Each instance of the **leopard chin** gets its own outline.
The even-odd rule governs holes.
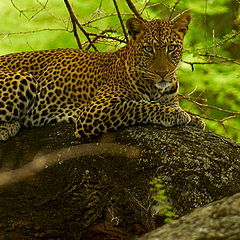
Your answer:
[[[164,90],[172,84],[170,81],[163,81],[155,83],[155,87],[161,90]]]

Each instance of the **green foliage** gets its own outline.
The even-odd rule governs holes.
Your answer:
[[[192,19],[185,41],[185,50],[183,60],[187,62],[201,62],[209,64],[192,64],[194,71],[192,71],[191,65],[186,63],[182,64],[178,71],[181,93],[186,95],[194,90],[190,97],[202,103],[240,113],[240,66],[239,62],[240,56],[240,32],[239,28],[240,18],[240,6],[239,1],[225,0],[198,1],[186,0],[182,1],[174,0],[159,1],[155,0],[145,0],[133,1],[135,6],[145,19],[160,18],[168,19],[187,9],[191,9]],[[73,34],[68,12],[63,1],[55,0],[13,0],[0,2],[1,13],[0,36],[0,55],[15,52],[59,48],[78,48]],[[105,34],[124,40],[123,33],[113,2],[108,0],[97,1],[93,0],[83,1],[71,0],[71,4],[76,15],[87,32],[94,33],[100,33],[107,29],[116,32]],[[207,128],[219,134],[223,134],[240,142],[240,127],[239,114],[228,113],[209,108],[200,108],[196,105],[183,99],[182,106],[209,119],[215,119],[220,120],[232,115],[237,117],[225,122],[225,129],[219,121],[207,120]],[[113,51],[122,46],[123,44],[112,39],[101,38],[95,44],[100,51]],[[117,1],[124,21],[133,15],[125,1]],[[80,30],[77,31],[84,46],[89,45],[86,38]],[[222,56],[226,58],[220,58],[215,56]],[[153,7],[147,8],[152,3]]]
[[[240,82],[235,80],[240,79],[240,74],[238,65],[215,65],[210,67],[207,65],[203,65],[196,67],[192,73],[190,65],[184,64],[179,71],[179,78],[182,80],[180,89],[183,94],[186,95],[193,91],[195,92],[190,96],[197,99],[199,97],[199,102],[213,106],[229,110],[235,112],[239,111],[240,101],[240,96],[239,92],[240,88]],[[240,125],[239,117],[230,120],[225,123],[226,130],[221,124],[214,121],[206,121],[207,125],[207,129],[212,130],[219,134],[229,136],[239,141],[240,141],[240,137],[239,133]],[[231,115],[214,109],[208,108],[199,108],[195,105],[190,102],[184,100],[180,103],[182,107],[194,113],[204,115],[210,118],[214,118],[219,120],[227,117]]]
[[[152,186],[153,187],[149,190],[153,192],[153,198],[156,202],[157,203],[154,207],[154,209],[157,213],[158,216],[162,216],[164,217],[164,221],[165,223],[169,222],[174,219],[178,218],[179,216],[173,212],[173,207],[168,204],[168,199],[165,192],[167,191],[164,189],[164,185],[161,179],[155,178],[154,177],[150,183]]]

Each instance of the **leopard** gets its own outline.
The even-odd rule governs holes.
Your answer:
[[[190,126],[204,129],[205,125],[201,118],[182,109],[179,104],[179,82],[176,75],[176,70],[182,58],[184,38],[191,20],[191,14],[184,13],[174,20],[154,19],[150,21],[135,17],[127,19],[126,26],[130,39],[126,45],[112,52],[85,51],[87,50],[68,48],[31,51],[8,54],[0,57],[0,140],[5,141],[17,134],[22,127],[30,128],[53,124],[65,121],[74,123],[75,133],[76,138],[97,136],[111,131],[115,131],[122,127],[126,127],[141,124],[157,124],[164,127],[185,126]]]

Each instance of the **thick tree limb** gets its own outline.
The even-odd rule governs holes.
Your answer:
[[[32,160],[40,159],[35,166],[30,168],[31,174],[15,181],[18,175],[12,175],[14,181],[5,182],[0,188],[0,239],[62,239],[66,240],[79,239],[129,239],[133,236],[137,236],[150,231],[163,224],[164,216],[158,215],[154,209],[159,205],[153,200],[149,183],[153,177],[158,177],[163,181],[168,201],[174,208],[174,212],[181,216],[190,213],[194,208],[199,207],[240,191],[240,146],[229,139],[189,127],[165,128],[158,126],[137,126],[120,130],[116,133],[108,134],[101,138],[89,140],[78,140],[74,138],[72,125],[64,123],[57,125],[31,129],[23,129],[15,138],[0,144],[0,167],[2,173],[21,170],[29,166]]]

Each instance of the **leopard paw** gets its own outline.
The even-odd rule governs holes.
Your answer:
[[[0,124],[0,141],[5,141],[9,139],[11,137],[15,136],[18,132],[20,128],[21,127],[19,122],[16,122],[12,123],[8,123]]]
[[[168,111],[164,113],[161,124],[166,127],[170,127],[178,125],[187,125],[191,120],[191,118],[189,114],[180,108],[172,108]]]
[[[198,128],[204,130],[206,125],[205,124],[203,120],[199,117],[194,115],[191,115],[191,121],[187,124],[190,126]]]
[[[175,125],[187,125],[191,120],[191,118],[189,114],[183,110],[179,109],[179,111],[176,118],[176,122]]]

